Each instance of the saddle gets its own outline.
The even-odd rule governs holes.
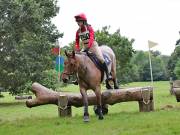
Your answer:
[[[94,53],[87,53],[87,55],[92,61],[101,72],[101,83],[103,81],[104,75],[104,71],[105,71],[104,67],[100,61]],[[104,56],[105,62],[108,66],[109,65],[111,61],[108,56],[107,54],[103,53],[103,58]]]

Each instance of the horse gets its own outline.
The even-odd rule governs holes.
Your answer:
[[[81,95],[82,95],[84,107],[84,118],[83,116],[84,122],[88,122],[89,121],[88,104],[87,90],[92,89],[94,92],[96,96],[97,100],[97,111],[99,116],[99,120],[101,120],[104,118],[103,115],[102,111],[101,94],[101,82],[102,84],[101,72],[96,66],[93,62],[86,54],[87,53],[82,53],[78,54],[73,51],[71,53],[67,53],[66,49],[65,52],[65,56],[66,54],[67,58],[64,63],[64,70],[62,74],[62,79],[64,83],[67,83],[71,75],[76,74],[78,78],[79,87]],[[105,46],[100,46],[100,48],[103,54],[107,54],[108,57],[110,61],[108,67],[111,72],[112,78],[114,84],[114,88],[118,90],[118,86],[116,76],[116,59],[115,55],[113,51],[110,47],[103,45]],[[112,88],[107,82],[106,83],[106,87],[111,88]]]

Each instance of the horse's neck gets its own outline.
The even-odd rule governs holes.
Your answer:
[[[78,74],[83,74],[81,75],[85,74],[85,72],[89,69],[87,68],[89,64],[90,63],[89,58],[88,56],[81,54],[83,55],[76,54],[76,58],[78,62],[78,72],[77,70]]]

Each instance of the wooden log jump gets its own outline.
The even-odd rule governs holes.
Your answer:
[[[179,101],[180,103],[180,80],[176,80],[172,82],[171,85],[171,90],[175,96],[178,103]]]
[[[79,107],[83,106],[83,102],[82,97],[80,93],[62,92],[57,92],[49,89],[37,83],[33,83],[32,88],[32,92],[35,94],[36,98],[34,99],[30,99],[26,101],[26,106],[30,108],[33,107],[41,105],[50,104],[54,104],[59,106],[59,111],[63,111],[58,114],[62,116],[65,115],[71,115],[71,106]],[[114,90],[107,90],[102,92],[102,104],[107,104],[111,105],[122,102],[134,101],[138,101],[139,105],[139,111],[144,112],[154,111],[153,92],[153,88],[151,87],[137,87],[135,88],[130,88]],[[94,93],[88,93],[88,99],[89,105],[96,105],[96,97]]]
[[[21,100],[28,99],[32,99],[32,96],[15,96],[15,100]]]

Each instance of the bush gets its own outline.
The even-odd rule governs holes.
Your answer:
[[[179,80],[180,78],[180,58],[176,64],[174,71],[174,72]]]
[[[38,83],[40,83],[44,86],[50,89],[51,89],[55,90],[58,83],[59,83],[58,80],[58,75],[56,71],[52,69],[51,70],[47,70],[42,73],[42,77],[40,82]]]
[[[0,92],[0,98],[3,98],[4,97]]]

